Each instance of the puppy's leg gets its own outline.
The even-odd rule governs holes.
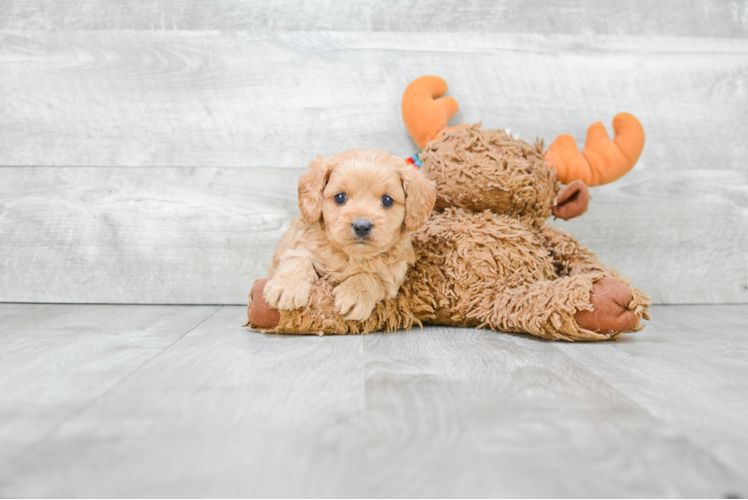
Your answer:
[[[341,315],[345,315],[345,320],[360,321],[364,321],[368,319],[377,303],[381,301],[385,298],[385,289],[380,280],[376,275],[368,273],[361,273],[349,277],[333,290],[335,306]]]
[[[312,285],[317,281],[318,277],[310,260],[302,256],[294,256],[283,259],[278,265],[275,273],[265,286],[263,295],[271,307],[282,310],[290,310],[302,307],[307,304]]]

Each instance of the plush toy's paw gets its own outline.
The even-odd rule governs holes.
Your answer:
[[[256,281],[249,295],[249,303],[247,311],[248,321],[247,325],[251,325],[258,328],[274,328],[280,323],[280,314],[278,310],[271,307],[265,299],[263,293],[265,286],[268,281],[267,277]]]
[[[581,310],[575,313],[576,322],[581,327],[599,333],[619,333],[634,330],[640,321],[640,316],[627,308],[633,298],[630,288],[615,278],[606,276],[595,282],[590,297],[590,301],[593,306],[593,310]]]
[[[354,280],[349,279],[336,287],[333,291],[335,308],[340,314],[345,316],[344,319],[348,321],[363,321],[369,318],[376,304],[376,300],[366,291],[359,288]]]
[[[280,274],[270,279],[266,284],[263,295],[271,307],[282,310],[290,310],[303,307],[307,304],[312,286],[310,282],[298,279],[292,276]]]

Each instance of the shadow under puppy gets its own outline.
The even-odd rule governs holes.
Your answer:
[[[434,205],[436,196],[434,184],[402,159],[388,152],[369,149],[353,149],[329,158],[319,158],[311,163],[309,171],[300,177],[298,187],[298,202],[301,215],[292,221],[268,267],[269,280],[262,293],[269,305],[279,310],[291,310],[306,306],[313,285],[320,277],[329,280],[333,286],[335,308],[346,320],[363,321],[367,319],[378,302],[395,297],[404,280],[408,267],[416,261],[410,235],[427,221]]]

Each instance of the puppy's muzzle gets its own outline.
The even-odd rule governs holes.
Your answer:
[[[368,237],[372,231],[373,227],[371,221],[363,219],[356,219],[352,224],[352,229],[355,235],[363,239]]]

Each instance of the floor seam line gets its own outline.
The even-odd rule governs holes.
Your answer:
[[[205,322],[223,309],[226,306],[220,306],[217,310],[212,313],[160,351],[119,380],[113,385],[86,403],[67,418],[64,418],[43,435],[37,442],[31,445],[13,457],[11,461],[16,462],[21,458],[30,453],[43,444],[58,430],[65,424],[76,418],[92,405],[99,400],[108,394],[117,387],[155,359]]]
[[[18,315],[8,317],[2,320],[0,320],[0,327],[4,323],[11,320],[16,319],[20,316],[26,315],[30,312],[32,312],[36,313],[42,310],[47,309],[53,304],[39,304],[43,306],[39,308],[32,311],[26,311]],[[0,302],[0,306],[4,305]],[[70,304],[73,305],[78,305],[76,304]]]

